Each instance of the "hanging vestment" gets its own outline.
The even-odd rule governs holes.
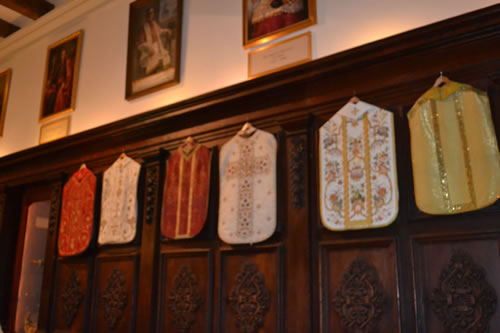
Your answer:
[[[208,148],[195,142],[186,142],[173,152],[166,163],[166,178],[163,193],[163,205],[161,229],[164,237],[172,239],[192,238],[202,231],[207,217],[209,194],[211,153]]]
[[[266,240],[274,233],[276,226],[276,166],[277,142],[272,134],[259,130],[254,130],[253,134],[247,137],[237,135],[223,145],[220,154],[219,170],[220,174],[220,192],[218,234],[224,242],[231,244],[254,243]]]
[[[88,247],[90,243],[92,235],[94,211],[94,204],[96,181],[96,177],[88,168],[84,167],[77,171],[69,180],[65,185],[63,191],[61,215],[58,242],[58,250],[60,256],[70,256],[79,254],[85,251]]]
[[[109,244],[121,244],[130,242],[135,238],[137,221],[137,189],[141,165],[126,155],[122,155],[104,172],[101,205],[101,215],[98,242],[100,245]]]
[[[480,209],[495,202],[500,193],[500,160],[495,132],[492,122],[487,94],[467,85],[455,82],[450,82],[442,87],[433,87],[420,97],[408,114],[411,138],[411,150],[416,204],[421,211],[430,214],[453,214]]]
[[[393,113],[361,101],[356,104],[349,102],[322,126],[319,131],[320,177],[320,210],[322,222],[325,227],[334,231],[382,227],[391,224],[395,219],[398,213],[398,192],[396,168]]]

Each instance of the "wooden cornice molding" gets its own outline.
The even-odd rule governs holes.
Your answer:
[[[42,16],[46,14],[53,9],[54,9],[54,5],[44,0],[0,0],[0,4],[17,12],[34,20],[35,20]]]
[[[4,38],[17,31],[20,29],[19,27],[1,19],[0,20],[0,37],[4,37]]]
[[[226,133],[247,119],[258,120],[258,125],[270,128],[288,117],[307,119],[308,114],[320,113],[350,98],[354,87],[359,97],[382,106],[391,106],[394,101],[408,105],[415,101],[432,83],[440,71],[466,77],[467,70],[476,73],[480,70],[489,73],[500,69],[500,28],[500,4],[433,24],[310,62],[303,65],[256,79],[244,82],[95,128],[52,142],[9,155],[0,159],[0,183],[27,182],[29,177],[34,179],[75,167],[83,160],[89,162],[106,160],[124,148],[128,153],[143,153],[167,145],[185,135],[203,136],[215,130]]]

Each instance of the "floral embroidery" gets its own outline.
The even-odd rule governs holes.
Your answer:
[[[380,226],[390,223],[397,214],[397,196],[394,159],[395,152],[392,133],[393,123],[392,113],[373,107],[368,104],[361,102],[365,107],[364,113],[357,108],[347,109],[336,114],[320,128],[320,147],[322,172],[320,177],[322,193],[321,211],[324,225],[333,229],[347,229]]]

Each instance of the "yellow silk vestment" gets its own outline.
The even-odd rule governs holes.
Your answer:
[[[433,87],[419,98],[408,114],[411,138],[411,151],[416,204],[421,211],[430,214],[453,214],[480,209],[495,202],[500,193],[500,157],[495,133],[491,117],[488,97],[486,93],[475,89],[468,85],[451,81],[442,87]]]

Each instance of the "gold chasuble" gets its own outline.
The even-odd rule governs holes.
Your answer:
[[[398,193],[395,154],[393,113],[361,101],[349,102],[343,107],[319,129],[320,144],[319,150],[320,158],[320,212],[323,225],[330,230],[335,231],[383,227],[393,223],[398,213]]]
[[[200,233],[205,223],[207,216],[209,194],[211,151],[206,147],[195,142],[189,137],[175,152],[173,152],[166,163],[166,177],[164,186],[163,205],[161,229],[163,236],[170,239],[176,239],[191,238]]]
[[[239,133],[222,146],[220,153],[219,171],[220,177],[220,189],[218,235],[223,241],[229,244],[250,244],[263,241],[272,236],[276,227],[276,169],[277,141],[272,134],[256,129],[248,122]]]
[[[421,211],[430,214],[453,214],[480,209],[495,202],[500,193],[500,160],[495,132],[492,122],[488,97],[486,93],[475,89],[465,84],[450,81],[444,86],[431,88],[422,96],[417,101],[408,114],[411,138],[411,150],[416,204]]]

